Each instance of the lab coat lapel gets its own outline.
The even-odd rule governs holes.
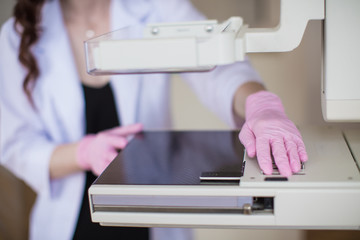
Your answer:
[[[52,121],[47,121],[51,125],[47,127],[52,131],[53,137],[61,141],[74,141],[79,139],[83,136],[85,129],[83,93],[81,87],[81,83],[79,79],[69,39],[64,25],[59,1],[54,1],[49,3],[42,11],[49,11],[52,13],[42,14],[47,17],[43,21],[44,34],[36,50],[38,54],[43,54],[37,59],[44,59],[41,63],[42,78],[38,79],[43,82],[39,85],[44,88],[40,91],[43,96],[40,102],[47,119],[52,119]]]

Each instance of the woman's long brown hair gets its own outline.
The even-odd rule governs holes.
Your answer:
[[[41,10],[43,5],[46,0],[17,0],[13,13],[15,18],[14,28],[15,28],[21,36],[18,58],[22,65],[27,69],[27,73],[24,79],[23,84],[23,89],[29,101],[33,106],[32,92],[36,81],[40,73],[39,67],[37,62],[30,48],[36,43],[40,36],[41,32],[40,26],[41,16]]]

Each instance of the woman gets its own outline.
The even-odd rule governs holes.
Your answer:
[[[90,37],[127,26],[152,22],[199,20],[205,18],[186,0],[102,0],[62,0],[44,1],[18,0],[14,12],[14,17],[7,21],[2,28],[0,38],[1,155],[1,162],[17,176],[29,184],[38,195],[30,219],[30,239],[59,239],[82,238],[87,234],[93,237],[102,230],[108,232],[108,228],[92,225],[89,216],[86,189],[116,155],[116,150],[123,148],[127,142],[127,136],[143,129],[171,128],[169,105],[169,85],[168,76],[159,74],[103,77],[92,77],[86,74],[82,42]],[[247,118],[239,136],[251,157],[257,155],[260,166],[265,173],[270,174],[272,167],[270,153],[271,148],[276,162],[282,174],[288,176],[300,170],[300,162],[308,159],[299,133],[293,123],[287,119],[279,97],[265,91],[258,76],[246,61],[220,68],[208,73],[183,74],[183,76],[205,104],[233,127],[240,127],[241,119]],[[116,228],[112,234],[126,238],[148,238],[147,229],[128,229]],[[104,238],[106,232],[99,235]]]

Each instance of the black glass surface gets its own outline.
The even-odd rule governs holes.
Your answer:
[[[115,159],[95,182],[94,184],[146,185],[196,185],[201,184],[200,177],[203,173],[214,172],[228,172],[243,175],[243,168],[244,148],[238,138],[238,131],[152,131],[148,132],[142,132],[134,136],[125,149],[123,149]]]

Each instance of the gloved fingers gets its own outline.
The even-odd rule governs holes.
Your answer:
[[[96,164],[97,165],[93,167],[92,170],[95,175],[98,176],[103,172],[108,165],[108,164],[110,164],[105,161],[100,161]]]
[[[272,162],[270,148],[270,144],[268,139],[266,138],[257,138],[256,145],[257,159],[259,166],[266,175],[271,175],[273,170],[272,166]]]
[[[249,128],[247,124],[244,124],[239,134],[239,138],[241,142],[244,146],[246,150],[249,157],[254,157],[256,154],[256,140],[254,135],[250,128]]]
[[[300,159],[297,145],[295,142],[289,139],[285,139],[285,145],[291,168],[292,172],[295,172],[293,173],[300,171],[301,167],[300,163]]]
[[[135,123],[137,124],[132,124],[125,126],[116,127],[105,131],[104,133],[109,134],[125,136],[133,134],[140,132],[143,128],[143,125],[139,123]]]
[[[282,138],[274,138],[276,139],[272,139],[270,144],[271,146],[272,152],[274,159],[276,165],[281,175],[285,176],[287,177],[292,175],[292,171],[290,165],[287,153],[284,142]]]
[[[110,163],[114,160],[117,155],[117,151],[115,149],[111,148],[110,148],[104,152],[103,153],[101,157],[100,155],[97,159],[93,159],[96,161],[93,164],[92,169],[93,173],[97,175],[98,176],[103,172]]]
[[[294,130],[292,132],[293,136],[292,139],[295,143],[297,145],[297,149],[299,157],[301,162],[305,162],[308,160],[308,156],[306,150],[304,142],[303,142],[301,134],[297,127],[291,122]]]
[[[114,149],[108,149],[110,150],[106,153],[106,157],[103,159],[105,160],[104,163],[110,164],[116,157],[118,154],[118,152]]]
[[[298,150],[298,152],[301,162],[306,162],[308,160],[308,156],[306,150],[305,145],[301,138],[299,139],[297,139],[296,142]]]
[[[101,141],[107,145],[117,149],[122,149],[126,146],[128,142],[126,138],[122,136],[114,135],[103,135],[102,134],[101,139],[98,140]]]

